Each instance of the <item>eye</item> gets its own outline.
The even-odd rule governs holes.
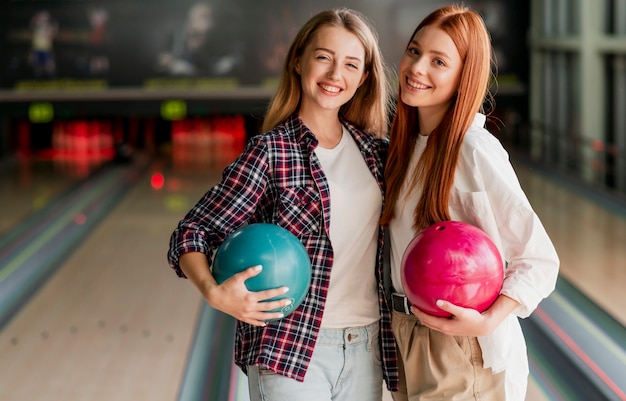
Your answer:
[[[439,59],[434,59],[434,61],[433,61],[437,66],[441,66],[442,67],[446,66],[445,62],[443,60]]]
[[[414,47],[410,47],[407,49],[407,53],[418,56],[420,53],[418,49]]]
[[[353,63],[348,63],[346,64],[349,68],[357,70],[359,69],[359,66],[357,64]]]
[[[319,60],[330,60],[330,57],[328,55],[322,54],[320,54],[316,56],[316,59]]]

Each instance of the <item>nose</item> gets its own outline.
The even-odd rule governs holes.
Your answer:
[[[411,66],[411,71],[416,74],[424,74],[427,62],[427,60],[423,57],[417,57],[414,61]]]
[[[336,80],[340,78],[341,76],[340,67],[337,62],[333,62],[329,67],[327,74],[330,79]]]

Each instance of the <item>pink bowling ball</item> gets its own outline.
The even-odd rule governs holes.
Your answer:
[[[502,259],[497,248],[488,235],[478,228],[470,224],[457,221],[444,221],[432,225],[421,231],[409,244],[405,250],[401,264],[401,276],[403,288],[409,301],[421,311],[436,316],[447,317],[451,315],[436,306],[436,301],[440,299],[448,301],[456,305],[477,310],[482,313],[495,301],[502,287],[504,272]]]

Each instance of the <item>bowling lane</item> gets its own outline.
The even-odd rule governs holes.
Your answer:
[[[123,200],[7,325],[0,334],[0,400],[14,401],[45,400],[172,400],[176,397],[185,368],[201,301],[195,289],[185,280],[176,278],[167,266],[165,257],[170,233],[181,216],[197,199],[215,177],[208,170],[196,169],[166,181],[160,189],[151,187],[153,173],[162,172],[162,165],[154,164]]]
[[[561,260],[560,274],[574,285],[580,291],[620,323],[626,326],[626,294],[623,287],[626,282],[626,246],[626,208],[622,205],[605,202],[600,197],[592,198],[592,194],[587,195],[574,186],[556,177],[543,174],[521,163],[517,168],[520,181],[536,211],[544,224],[554,243]]]
[[[0,360],[12,362],[0,364],[0,400],[22,401],[29,400],[89,399],[93,400],[130,399],[174,400],[181,388],[202,302],[196,291],[187,281],[176,278],[166,265],[165,256],[169,236],[176,223],[210,185],[218,179],[220,167],[196,160],[191,162],[174,158],[173,166],[168,160],[154,163],[127,196],[0,333]],[[623,260],[624,218],[570,191],[523,165],[518,165],[518,175],[530,199],[552,237],[562,258],[562,274],[576,283],[579,288],[617,318],[624,321],[625,299],[619,288],[624,273],[616,261]],[[550,400],[531,375],[527,401]],[[594,260],[593,268],[589,268],[589,260]],[[227,360],[216,362],[227,366]],[[391,400],[386,392],[384,401]]]
[[[4,160],[0,165],[0,215],[0,237],[22,220],[42,209],[57,197],[61,193],[85,178],[100,166],[87,160],[83,161],[57,161],[13,158]]]

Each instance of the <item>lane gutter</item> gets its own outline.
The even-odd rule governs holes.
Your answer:
[[[62,263],[117,204],[137,181],[140,174],[148,164],[147,159],[139,157],[130,164],[125,165],[115,164],[108,165],[91,177],[61,195],[34,216],[28,218],[13,230],[0,238],[0,331],[9,322],[58,268]]]

